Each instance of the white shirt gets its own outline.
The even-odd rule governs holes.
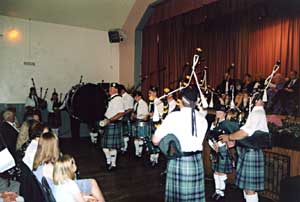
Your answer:
[[[37,97],[36,96],[32,96],[32,98],[28,97],[26,99],[25,103],[25,107],[37,107],[36,104],[38,101]]]
[[[53,106],[54,103],[53,100],[49,100],[47,103],[47,108],[48,112],[54,113]]]
[[[162,102],[157,98],[155,98],[153,102],[154,104],[154,109],[153,116],[151,117],[153,120],[154,121],[159,121],[159,120],[163,113],[163,102]],[[150,107],[151,107],[149,103],[149,110],[150,112]]]
[[[22,160],[23,160],[23,162],[27,165],[30,170],[33,170],[33,165],[34,159],[37,149],[38,145],[38,141],[34,139],[33,139],[28,146],[25,152],[25,155]]]
[[[122,97],[124,106],[124,110],[133,109],[133,107],[134,99],[126,92],[122,94]]]
[[[245,124],[245,125],[240,128],[242,130],[248,134],[248,136],[252,136],[253,135],[255,131],[260,130],[264,132],[269,132],[269,130],[267,124],[266,114],[264,109],[263,106],[255,106],[251,112],[250,112]]]
[[[136,103],[135,104],[134,109],[136,110],[136,114],[137,114],[136,118],[139,119],[143,119],[149,114],[148,107],[147,103],[142,99],[141,99]]]
[[[53,186],[53,194],[57,202],[75,202],[77,201],[75,196],[79,194],[81,194],[78,185],[73,180],[69,179],[62,184],[56,185]]]
[[[183,107],[180,111],[176,111],[171,113],[167,115],[165,119],[162,123],[161,126],[156,129],[155,134],[158,138],[162,138],[168,134],[174,134],[178,139],[181,145],[182,152],[198,151],[198,150],[202,151],[203,147],[202,145],[206,132],[208,126],[207,121],[203,115],[201,115],[196,109],[195,112],[196,122],[197,136],[193,136],[192,133],[191,112],[191,108]]]
[[[168,113],[171,113],[176,107],[176,102],[174,99],[172,100],[169,102],[168,101],[169,108],[168,109]]]
[[[108,119],[113,117],[114,116],[118,113],[126,111],[124,109],[123,101],[121,96],[117,96],[118,95],[116,94],[115,94],[110,97],[111,98],[114,97],[110,102],[109,100],[107,111],[106,109],[105,117],[109,118]],[[114,96],[115,96],[117,97],[115,97]]]

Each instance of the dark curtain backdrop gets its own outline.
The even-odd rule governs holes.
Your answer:
[[[285,77],[290,70],[295,69],[299,72],[300,54],[300,6],[294,1],[273,1],[264,1],[229,0],[216,2],[192,11],[166,20],[160,21],[156,19],[158,23],[153,23],[153,20],[143,29],[143,40],[141,72],[145,79],[142,85],[143,92],[146,92],[151,84],[159,86],[161,90],[165,87],[177,87],[179,79],[190,69],[184,66],[187,62],[192,63],[193,56],[197,47],[202,48],[206,61],[202,63],[198,69],[200,77],[204,65],[208,66],[208,83],[215,87],[221,80],[228,66],[233,62],[237,65],[233,74],[237,78],[243,79],[245,73],[250,73],[252,77],[269,75],[275,63],[279,58],[282,62],[280,71]]]

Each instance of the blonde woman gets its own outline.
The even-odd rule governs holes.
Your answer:
[[[33,165],[33,171],[35,175],[39,182],[41,182],[43,176],[46,178],[50,186],[53,187],[53,171],[55,162],[58,160],[60,154],[59,149],[58,136],[53,133],[49,132],[41,135],[38,146]],[[97,183],[94,179],[80,179],[75,181],[79,188],[81,193],[85,193],[85,194],[94,196],[97,200],[102,201],[103,197],[101,193],[100,189]]]
[[[43,176],[47,179],[53,180],[52,179],[53,171],[53,167],[54,163],[58,160],[60,152],[59,153],[58,138],[54,133],[48,132],[43,134],[42,134],[39,140],[36,154],[34,158],[33,167],[33,171],[35,175],[40,182]]]
[[[81,192],[75,180],[75,173],[77,169],[74,158],[68,155],[64,155],[54,164],[53,179],[54,183],[53,192],[55,198],[57,202],[78,202],[93,201],[97,201],[104,202],[104,199],[102,194],[99,189],[99,191],[98,196],[89,195],[85,195],[87,194]]]

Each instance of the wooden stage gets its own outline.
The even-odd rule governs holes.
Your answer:
[[[63,153],[67,153],[74,156],[82,178],[94,178],[98,181],[107,202],[135,202],[139,201],[148,202],[164,202],[164,193],[165,175],[160,174],[165,170],[166,160],[162,157],[160,157],[160,163],[158,167],[152,168],[148,163],[148,159],[146,154],[140,159],[135,159],[133,150],[134,148],[133,142],[130,141],[129,147],[130,151],[124,155],[119,154],[117,163],[118,165],[118,169],[110,172],[106,171],[104,155],[99,146],[96,146],[90,143],[89,139],[83,138],[79,140],[67,139],[60,139],[60,147]],[[230,202],[242,202],[243,200],[242,192],[233,185],[228,185],[226,191],[227,196],[225,201]],[[212,179],[208,176],[206,179],[206,194],[207,202],[211,202],[215,201],[210,198],[214,191],[214,184]],[[270,202],[271,200],[260,198],[260,202]]]

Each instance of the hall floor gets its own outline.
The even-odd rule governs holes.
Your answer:
[[[159,166],[153,168],[148,163],[148,159],[146,154],[140,159],[135,159],[133,150],[134,148],[133,142],[130,142],[129,147],[129,152],[124,155],[118,153],[117,169],[109,172],[106,168],[104,155],[99,145],[94,145],[86,138],[82,138],[78,140],[74,140],[70,138],[62,138],[60,141],[60,147],[63,153],[71,154],[75,158],[80,174],[81,178],[95,178],[100,186],[107,202],[136,202],[140,201],[147,202],[164,202],[164,193],[165,175],[162,174],[166,166],[166,160],[161,156]],[[243,200],[242,192],[233,185],[228,185],[226,191],[227,193],[226,202],[242,202]],[[214,184],[212,178],[206,177],[206,202],[211,202],[215,201],[210,198],[214,191]],[[260,202],[272,202],[270,200],[260,197]]]

